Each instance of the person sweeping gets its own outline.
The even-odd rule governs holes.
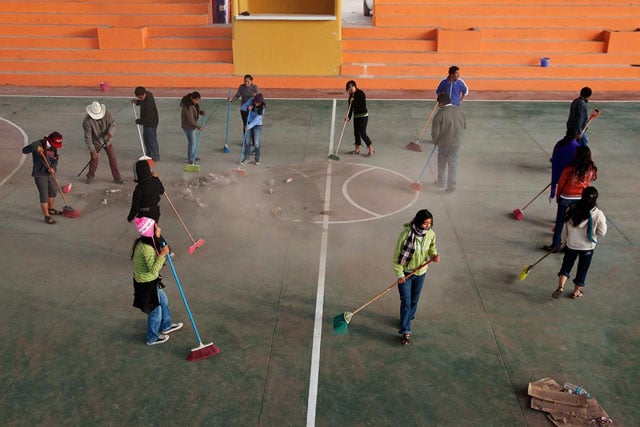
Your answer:
[[[57,222],[51,215],[62,215],[64,212],[55,209],[55,199],[57,195],[56,186],[52,176],[56,173],[59,160],[58,149],[62,148],[63,135],[59,132],[55,131],[39,140],[33,142],[22,149],[23,154],[32,154],[33,167],[31,176],[33,177],[39,194],[39,200],[42,211],[44,215],[44,222],[47,224],[54,224]],[[43,155],[47,158],[48,166],[44,160]]]
[[[590,186],[584,189],[581,199],[576,203],[570,206],[565,217],[566,222],[562,237],[566,245],[561,269],[558,274],[559,280],[557,289],[553,292],[552,297],[557,299],[561,296],[574,264],[577,258],[578,262],[576,274],[573,282],[575,286],[570,298],[577,299],[582,297],[587,275],[597,242],[597,236],[604,236],[607,231],[606,217],[602,211],[596,207],[598,192],[596,188]]]
[[[146,217],[139,217],[134,220],[140,236],[134,243],[131,256],[134,266],[133,276],[134,296],[133,306],[148,314],[146,340],[147,345],[161,344],[169,340],[169,334],[182,328],[183,323],[173,323],[166,293],[163,290],[162,278],[159,273],[165,262],[169,251],[169,246],[158,247],[161,234],[161,229],[153,219]]]
[[[432,230],[433,224],[433,216],[428,210],[423,209],[418,211],[410,223],[404,224],[404,228],[399,237],[394,252],[394,272],[397,279],[400,299],[400,323],[401,345],[409,345],[411,335],[411,322],[415,317],[418,303],[424,283],[428,266],[418,268],[430,258],[435,262],[441,261],[436,246],[436,233]],[[409,276],[410,272],[418,269],[413,275]]]

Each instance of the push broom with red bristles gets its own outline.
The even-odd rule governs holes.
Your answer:
[[[68,218],[76,218],[80,216],[80,212],[68,205],[68,202],[65,195],[60,186],[54,173],[51,175],[55,183],[58,190],[63,198],[65,205],[63,208],[63,215]],[[48,162],[44,153],[40,153],[48,169],[51,169],[49,162]]]
[[[597,118],[601,113],[599,109],[593,109],[587,122],[581,133],[585,133],[589,127],[593,119]]]
[[[189,254],[194,254],[195,250],[204,245],[205,241],[202,239],[195,240],[189,231],[186,225],[179,214],[177,210],[166,193],[165,191],[164,195],[167,201],[174,212],[179,221],[193,244],[188,248]]]
[[[199,345],[191,350],[190,354],[187,357],[187,361],[193,362],[212,357],[220,353],[220,349],[212,342],[207,344],[203,344],[194,319],[180,282],[172,260],[170,256],[167,256],[166,259],[168,262],[178,288],[182,300],[188,315],[197,340]]]
[[[421,131],[420,132],[416,141],[410,141],[406,146],[407,149],[411,151],[422,152],[422,147],[420,141],[425,131],[434,115],[436,111],[438,106],[438,102],[436,102],[432,110],[426,120]]]
[[[522,208],[518,208],[513,210],[512,213],[515,219],[519,221],[523,219],[523,211],[530,205],[541,195],[551,186],[551,183],[550,183],[546,186],[532,199]]]

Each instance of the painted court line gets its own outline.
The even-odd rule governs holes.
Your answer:
[[[314,323],[312,351],[310,373],[306,425],[310,427],[316,426],[315,425],[318,385],[323,317],[324,294],[325,286],[329,222],[329,216],[325,213],[323,217],[319,265]],[[327,166],[324,205],[324,212],[330,211],[331,180],[332,168],[332,162],[328,161]],[[333,131],[335,123],[336,101],[334,98],[333,102],[329,153],[332,153],[333,139]]]
[[[25,162],[27,156],[23,154],[20,159],[18,165],[0,182],[0,186],[4,185],[22,166]],[[28,145],[28,136],[21,127],[10,121],[1,117],[0,116],[0,120],[4,122],[13,127],[19,131],[23,137],[24,144],[22,145],[24,146]]]

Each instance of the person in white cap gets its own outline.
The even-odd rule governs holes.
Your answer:
[[[124,182],[119,170],[117,161],[111,140],[115,131],[115,119],[104,104],[95,101],[86,107],[87,114],[83,120],[84,140],[91,156],[88,172],[86,176],[88,184],[93,181],[98,165],[98,153],[102,148],[107,154],[110,167],[114,182],[121,185]]]

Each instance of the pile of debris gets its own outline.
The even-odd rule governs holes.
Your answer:
[[[173,184],[174,186],[179,187],[180,191],[179,193],[180,197],[186,200],[195,202],[199,206],[203,208],[207,207],[207,204],[194,194],[194,190],[197,190],[201,188],[208,190],[213,186],[216,187],[228,186],[230,183],[230,179],[222,175],[218,175],[213,173],[208,173],[208,175],[197,178],[190,181],[181,181]]]
[[[571,391],[561,385],[553,379],[549,378],[544,378],[528,384],[528,395],[531,396],[531,408],[545,412],[552,423],[557,426],[597,426],[613,424],[613,421],[595,399],[587,397],[590,395],[585,391],[579,388],[578,393],[584,394],[572,394]],[[573,388],[568,385],[567,388]]]

